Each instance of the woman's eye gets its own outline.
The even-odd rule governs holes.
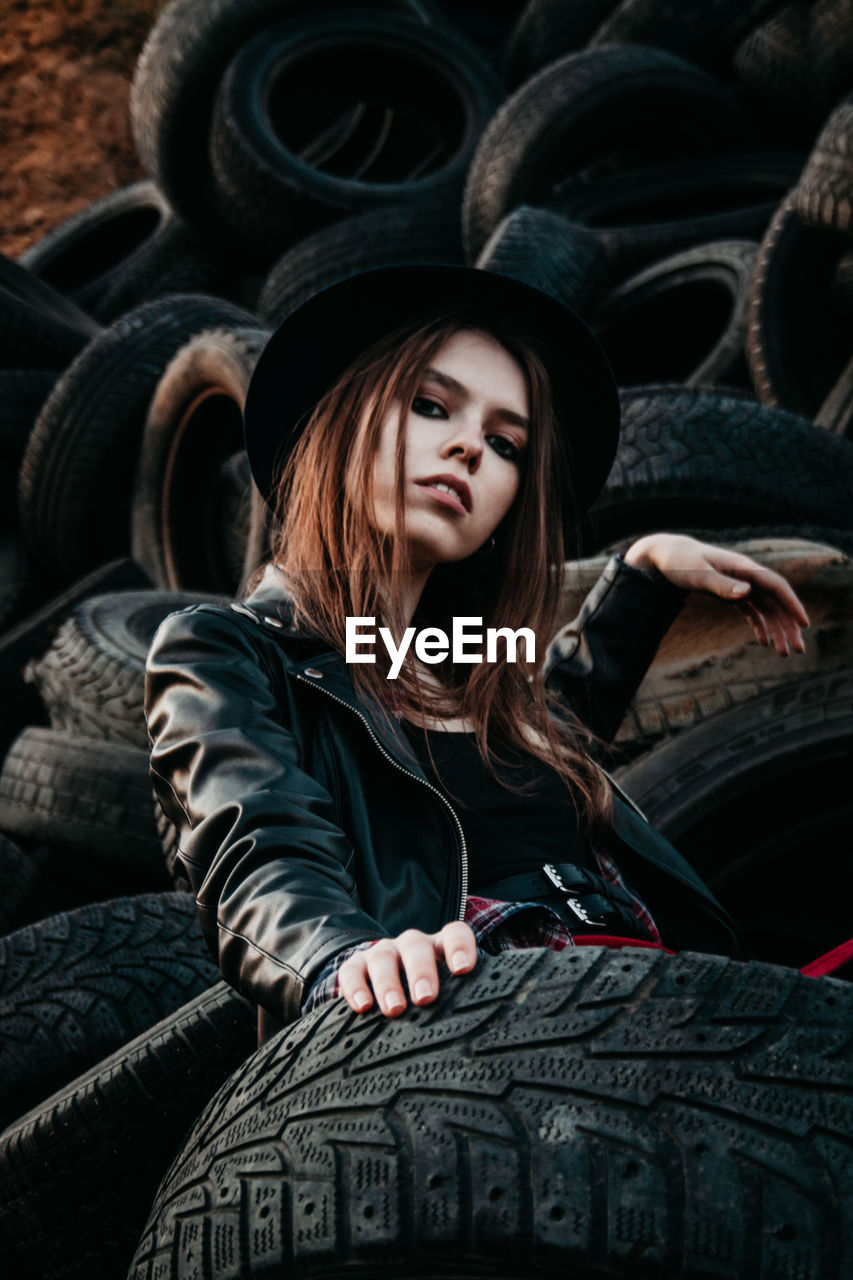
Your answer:
[[[520,451],[514,443],[508,438],[495,435],[488,437],[496,451],[500,456],[512,461],[518,461],[520,458]]]
[[[445,410],[439,403],[424,397],[415,397],[412,402],[412,407],[413,411],[423,416],[433,417],[443,415]]]

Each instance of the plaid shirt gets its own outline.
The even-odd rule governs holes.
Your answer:
[[[649,941],[611,935],[582,933],[562,919],[554,909],[541,902],[507,902],[470,895],[466,901],[465,922],[471,927],[480,951],[492,955],[509,950],[528,948],[546,948],[559,951],[569,946],[592,945],[615,947],[651,947],[665,950],[658,930],[646,905],[624,881],[615,863],[607,854],[595,850],[598,870],[603,879],[627,892],[631,900],[632,910],[644,932],[652,937]],[[300,1010],[303,1015],[339,996],[338,969],[349,956],[374,945],[378,939],[349,948],[333,957],[319,974]]]

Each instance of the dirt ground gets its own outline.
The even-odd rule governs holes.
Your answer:
[[[5,0],[1,22],[0,62],[0,252],[14,257],[54,226],[95,199],[143,175],[135,153],[129,121],[128,98],[135,63],[147,35],[165,0]]]

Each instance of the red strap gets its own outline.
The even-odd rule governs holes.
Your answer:
[[[814,960],[799,970],[805,976],[817,977],[832,974],[853,961],[853,940],[852,938]]]
[[[571,942],[576,946],[589,945],[604,946],[616,949],[621,949],[627,947],[634,947],[660,949],[671,955],[676,953],[656,942],[611,935],[572,935]]]

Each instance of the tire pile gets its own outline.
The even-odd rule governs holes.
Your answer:
[[[245,1276],[577,1276],[837,1280],[853,1274],[851,985],[795,970],[853,934],[849,897],[847,772],[853,731],[853,95],[852,0],[481,0],[306,4],[303,0],[171,0],[159,16],[139,61],[132,93],[133,132],[147,179],[97,202],[0,270],[0,443],[6,514],[0,540],[0,877],[0,1257],[12,1280],[126,1275],[136,1280]],[[808,655],[787,660],[757,650],[744,623],[706,596],[690,598],[640,689],[612,748],[623,786],[693,862],[742,925],[754,962],[636,952],[519,953],[482,961],[473,975],[444,984],[438,1002],[391,1025],[332,1003],[255,1053],[254,1010],[220,982],[197,927],[193,900],[173,878],[174,833],[152,807],[142,704],[145,651],[165,614],[201,598],[232,599],[265,555],[270,532],[240,453],[240,412],[253,365],[270,329],[308,294],[347,271],[410,260],[463,262],[529,279],[575,306],[599,333],[623,388],[624,428],[618,457],[593,514],[588,559],[566,570],[565,622],[610,554],[651,529],[682,530],[739,547],[789,577],[812,616]]]

